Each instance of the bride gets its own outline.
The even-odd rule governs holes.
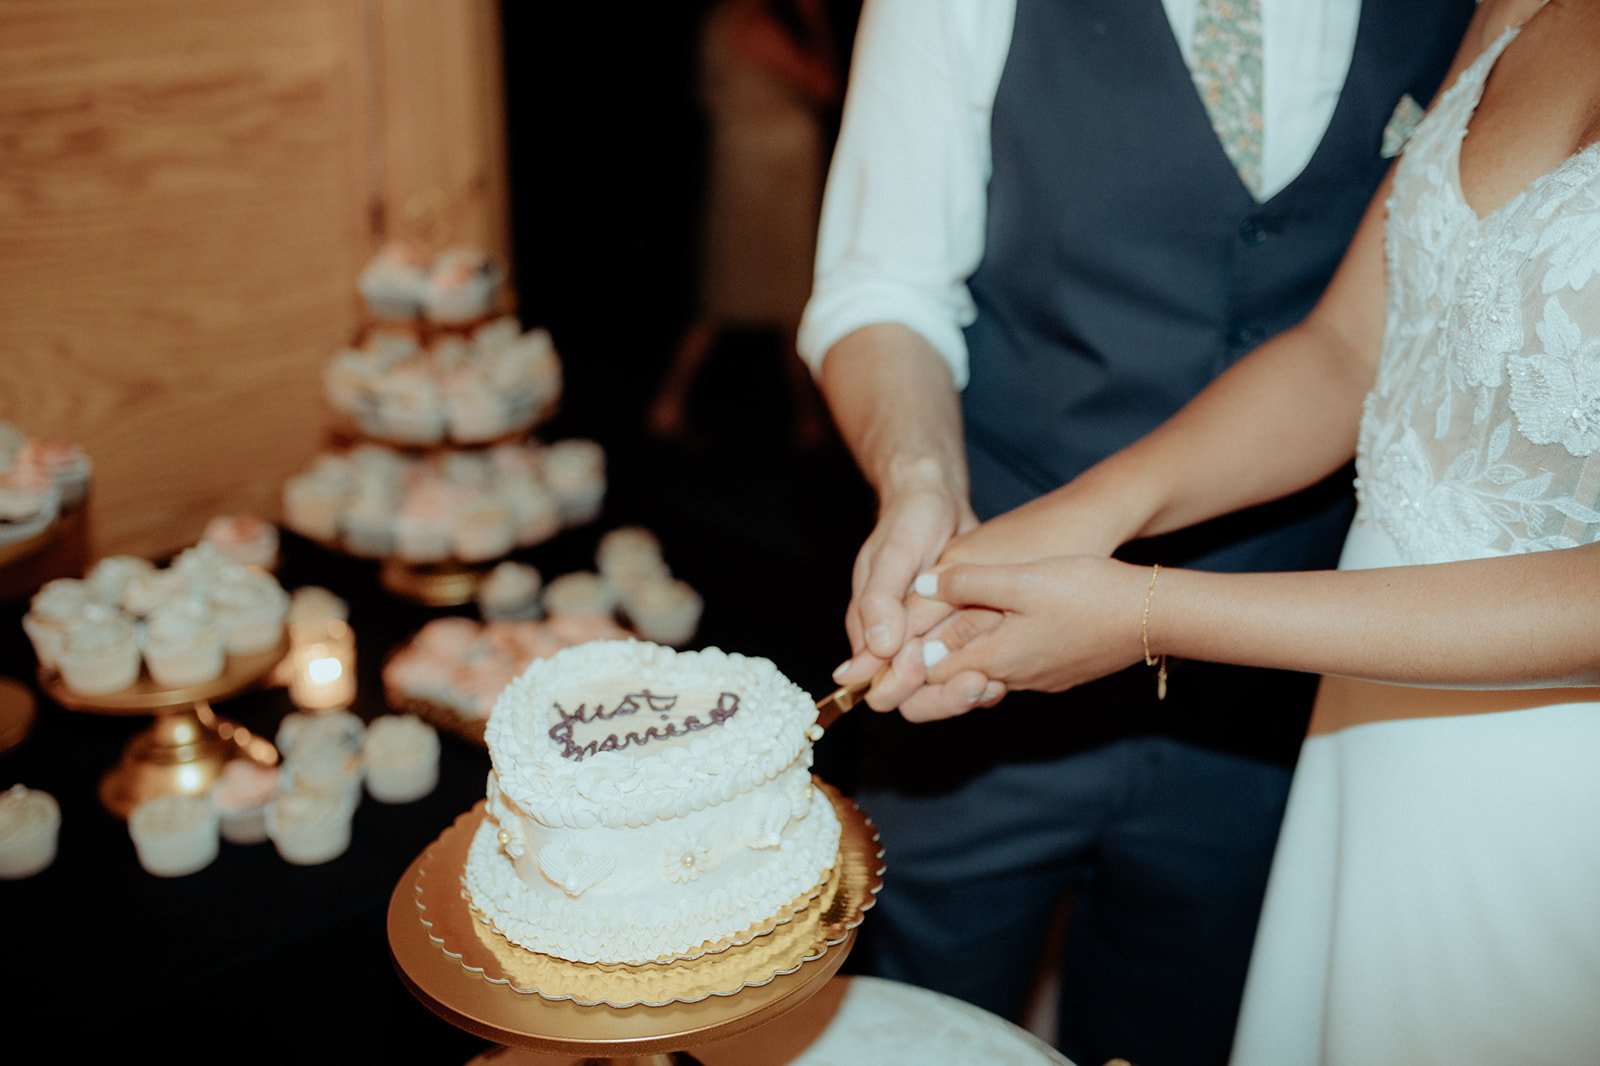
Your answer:
[[[908,604],[925,640],[901,652],[872,699],[921,720],[971,709],[970,692],[1021,688],[1061,690],[1143,660],[1157,685],[1180,657],[1325,674],[1295,779],[1255,948],[1233,1059],[1237,1063],[1600,1063],[1600,254],[1600,0],[1485,0],[1442,92],[1375,200],[1326,296],[1305,322],[1242,361],[1162,428],[1058,490],[957,539]],[[1107,558],[1117,546],[1281,496],[1335,471],[1355,454],[1360,506],[1337,572],[1241,575],[1136,567]]]

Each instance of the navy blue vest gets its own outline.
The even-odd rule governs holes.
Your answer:
[[[1018,0],[1013,38],[994,104],[985,255],[970,284],[978,316],[966,333],[972,377],[962,396],[975,510],[985,519],[1059,486],[1102,457],[1153,429],[1246,351],[1305,316],[1325,287],[1389,163],[1379,155],[1384,127],[1404,93],[1426,106],[1439,84],[1474,8],[1473,0],[1365,0],[1347,81],[1322,142],[1302,174],[1264,204],[1253,200],[1217,140],[1159,0]],[[1130,549],[1127,556],[1218,571],[1325,568],[1335,563],[1352,507],[1349,471],[1295,497]],[[1291,753],[1303,720],[1288,712],[1307,706],[1309,683],[1283,695],[1267,680],[1223,675],[1189,689],[1175,670],[1169,709],[1200,694],[1219,699],[1265,684],[1252,701],[1300,703],[1270,710]],[[1153,690],[1155,681],[1141,667],[1134,691]]]

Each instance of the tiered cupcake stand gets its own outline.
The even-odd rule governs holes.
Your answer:
[[[468,562],[452,558],[420,563],[393,556],[379,558],[379,584],[395,597],[432,607],[453,607],[471,603],[486,573],[505,556]],[[364,430],[346,412],[333,412],[332,434],[341,445],[368,443],[413,456],[440,456],[455,452],[480,452],[504,443],[528,443],[532,430],[555,414],[557,403],[553,400],[534,410],[504,433],[492,439],[469,443],[447,440],[432,444],[419,444]],[[443,325],[419,321],[407,326],[416,332],[419,343],[428,344],[443,336],[469,337],[474,330],[514,311],[503,309],[466,322]],[[324,548],[357,558],[371,558],[348,551],[342,544],[323,542]],[[368,330],[401,328],[397,323],[378,320],[362,330],[362,337]]]
[[[274,745],[237,723],[217,715],[211,704],[249,691],[266,681],[288,650],[286,640],[265,652],[229,657],[222,674],[210,682],[178,688],[160,686],[145,674],[131,687],[109,694],[89,696],[74,691],[56,671],[40,668],[39,687],[55,702],[70,711],[112,716],[154,716],[154,723],[127,742],[120,760],[101,780],[99,795],[106,809],[124,820],[142,801],[164,795],[203,795],[215,783],[228,759],[240,755],[269,766],[279,759]]]
[[[819,895],[788,910],[775,928],[746,940],[736,938],[694,959],[639,966],[580,964],[521,949],[494,932],[471,907],[460,886],[469,844],[485,813],[482,802],[458,818],[404,873],[391,897],[387,922],[391,952],[403,982],[421,1002],[453,1025],[509,1049],[505,1061],[513,1061],[516,1049],[571,1058],[574,1063],[655,1064],[695,1062],[688,1049],[751,1030],[808,1001],[839,971],[882,882],[882,854],[876,829],[855,804],[824,783],[816,783],[832,803],[842,826],[839,859]]]

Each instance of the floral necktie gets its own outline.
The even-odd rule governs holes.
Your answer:
[[[1262,48],[1260,0],[1197,0],[1191,75],[1209,114],[1217,136],[1245,185],[1259,198],[1261,183],[1263,133]]]

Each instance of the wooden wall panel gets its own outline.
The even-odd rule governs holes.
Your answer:
[[[408,0],[373,4],[376,79],[379,93],[378,180],[383,212],[380,221],[386,232],[437,248],[451,244],[485,248],[505,262],[509,257],[508,182],[504,128],[504,97],[498,5],[454,0]]]
[[[193,541],[210,514],[243,510],[277,518],[281,483],[324,444],[321,366],[360,322],[355,278],[373,249],[386,199],[411,196],[424,177],[451,191],[463,236],[504,239],[505,189],[494,3],[335,0],[0,0],[0,413],[32,434],[82,440],[94,461],[91,552],[160,553]],[[432,82],[456,103],[419,115],[417,99]],[[411,83],[399,71],[425,52],[435,69]],[[460,117],[491,98],[494,109]],[[476,51],[493,45],[492,66]],[[385,89],[405,85],[404,100]]]

